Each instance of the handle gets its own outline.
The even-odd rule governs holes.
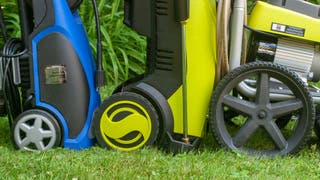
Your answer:
[[[180,22],[185,21],[189,18],[189,4],[190,0],[175,0],[174,4],[175,10],[176,21]]]

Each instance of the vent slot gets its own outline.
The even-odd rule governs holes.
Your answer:
[[[171,71],[173,70],[173,65],[172,61],[174,57],[174,52],[166,50],[157,50],[156,59],[156,68],[160,70]]]
[[[159,15],[168,15],[168,2],[164,0],[157,0],[156,3],[156,14]]]

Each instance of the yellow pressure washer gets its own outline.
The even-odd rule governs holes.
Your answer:
[[[99,144],[105,147],[126,151],[135,150],[144,146],[156,144],[171,151],[189,150],[198,146],[200,140],[206,132],[205,124],[209,122],[211,130],[218,143],[228,149],[268,155],[281,155],[297,152],[307,142],[313,128],[315,119],[315,104],[320,102],[319,88],[309,86],[308,82],[318,82],[320,78],[320,54],[319,45],[320,37],[317,28],[320,24],[320,6],[300,0],[268,0],[268,2],[256,1],[251,11],[247,13],[247,0],[158,0],[125,0],[124,4],[125,16],[124,23],[141,34],[147,37],[147,69],[144,75],[127,81],[120,85],[109,98],[105,100],[95,114],[93,122],[93,130]],[[316,132],[320,133],[320,122],[316,121]]]

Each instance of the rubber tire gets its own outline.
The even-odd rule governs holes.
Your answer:
[[[159,131],[159,123],[158,116],[157,112],[152,104],[145,98],[141,95],[131,92],[121,92],[115,94],[104,100],[102,104],[96,112],[93,119],[93,131],[99,145],[108,149],[114,149],[122,151],[130,151],[138,149],[144,146],[151,146],[155,145],[155,143],[158,137]],[[136,103],[143,107],[147,114],[150,118],[151,128],[151,132],[147,141],[142,140],[146,142],[143,144],[139,144],[133,147],[120,147],[120,143],[118,144],[112,144],[111,139],[108,143],[106,141],[103,136],[104,136],[100,129],[101,125],[101,119],[106,110],[113,104],[122,101],[128,101]],[[120,120],[119,121],[123,120],[123,118]],[[142,115],[141,112],[140,115]],[[106,135],[105,138],[107,138]],[[130,133],[129,131],[128,134]]]
[[[316,115],[315,122],[314,131],[318,138],[320,139],[320,105],[317,105],[316,108]]]
[[[55,129],[56,133],[56,140],[53,146],[50,148],[48,149],[59,147],[62,145],[62,134],[61,127],[55,117],[49,113],[43,110],[37,109],[32,109],[23,112],[15,119],[11,128],[11,138],[14,144],[14,146],[16,149],[20,149],[17,144],[14,136],[15,128],[19,121],[24,117],[28,115],[31,115],[38,114],[38,115],[46,117],[52,124]]]
[[[275,155],[284,155],[290,153],[295,153],[299,151],[307,142],[311,135],[314,124],[315,114],[315,109],[313,104],[312,97],[309,92],[306,86],[297,74],[285,67],[277,64],[264,62],[256,62],[243,65],[235,69],[225,76],[219,83],[213,93],[211,101],[209,116],[209,120],[210,124],[214,137],[218,143],[223,147],[230,150],[238,150],[246,152],[250,154],[258,154],[274,156]],[[219,124],[223,123],[216,119],[217,110],[221,100],[219,100],[223,94],[221,94],[225,91],[225,87],[233,80],[245,73],[252,70],[256,69],[259,68],[268,68],[276,72],[279,71],[285,76],[290,77],[293,83],[300,88],[301,93],[304,97],[304,103],[309,107],[303,107],[309,109],[307,114],[306,121],[307,125],[305,125],[304,132],[301,132],[302,136],[298,141],[297,145],[284,152],[282,151],[258,151],[260,152],[244,149],[246,148],[238,148],[228,145],[229,141],[223,138],[224,137],[219,130]]]

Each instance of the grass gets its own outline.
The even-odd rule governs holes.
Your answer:
[[[212,137],[208,135],[199,149],[187,154],[183,153],[177,155],[167,154],[155,148],[143,149],[134,152],[126,153],[103,149],[99,147],[95,147],[80,151],[76,151],[59,148],[43,152],[28,152],[18,151],[14,149],[10,139],[10,133],[6,119],[0,119],[0,179],[214,179],[225,179],[229,178],[240,179],[250,178],[265,179],[320,179],[320,144],[317,138],[313,137],[302,151],[295,155],[272,158],[260,158],[253,156],[249,156],[240,152],[229,152],[222,149],[216,144]],[[102,90],[107,94],[115,86],[124,80],[144,72],[146,42],[144,37],[139,36],[122,24],[123,13],[121,9],[122,5],[120,0],[99,0],[98,2],[102,25],[104,60],[104,67],[108,72],[107,76],[108,86]],[[1,4],[5,6],[7,24],[12,36],[20,37],[18,19],[15,1],[0,0]],[[85,1],[80,10],[86,26],[92,49],[95,53],[95,25],[90,1]]]
[[[2,120],[0,123],[0,179],[230,179],[244,179],[248,178],[267,179],[320,179],[320,152],[318,140],[314,137],[303,151],[295,155],[273,158],[249,156],[240,152],[229,152],[222,149],[216,145],[211,136],[206,137],[204,142],[199,149],[189,153],[183,153],[175,155],[169,154],[155,148],[143,149],[133,152],[128,153],[111,150],[107,150],[96,146],[88,149],[77,151],[59,148],[43,152],[30,152],[18,151],[14,149],[10,140],[10,133],[6,121]]]

